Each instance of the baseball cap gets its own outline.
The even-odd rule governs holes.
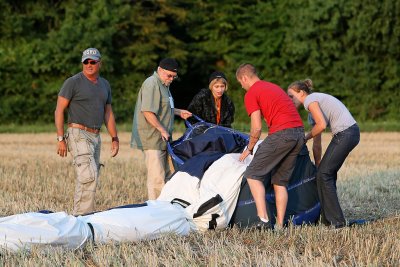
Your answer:
[[[211,83],[214,79],[218,78],[222,78],[226,80],[227,80],[227,79],[224,73],[223,72],[215,71],[210,75],[209,79],[209,83]]]
[[[159,66],[160,67],[163,69],[167,70],[178,73],[178,68],[179,66],[176,60],[172,58],[165,58],[160,61]]]
[[[87,49],[83,51],[82,56],[82,62],[86,60],[87,59],[100,60],[101,56],[101,55],[98,49],[94,48],[87,48]]]

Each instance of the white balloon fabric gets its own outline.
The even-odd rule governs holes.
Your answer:
[[[188,220],[187,215],[183,207],[164,201],[152,200],[154,201],[147,201],[147,206],[132,208],[119,208],[97,213],[82,217],[85,222],[91,223],[94,229],[94,239],[95,243],[121,242],[136,242],[142,240],[150,240],[158,238],[167,233],[173,233],[179,235],[187,235],[190,231],[194,229],[194,225]]]
[[[226,228],[234,212],[239,194],[242,177],[247,165],[238,161],[240,154],[227,154],[212,164],[205,173],[200,183],[199,192],[199,200],[186,208],[187,211],[191,216],[199,231],[204,231],[211,229],[215,229]],[[213,206],[208,209],[204,209],[204,203],[210,203],[209,201],[217,196],[218,195],[221,202],[217,205]],[[200,212],[204,210],[204,214]]]
[[[76,217],[69,215],[64,212],[60,212],[48,214],[36,213],[32,212],[0,218],[0,247],[8,250],[15,251],[22,249],[26,249],[28,250],[34,245],[38,246],[43,245],[59,246],[69,249],[76,249],[83,246],[91,237],[91,231],[87,223],[83,222],[80,217]]]

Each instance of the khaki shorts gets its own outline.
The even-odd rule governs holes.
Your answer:
[[[271,135],[267,136],[259,146],[250,164],[243,175],[248,179],[253,179],[263,181],[271,171],[272,176],[271,183],[276,185],[287,186],[296,163],[297,156],[305,142],[304,141],[304,128],[301,127],[297,128],[291,128],[276,132]]]

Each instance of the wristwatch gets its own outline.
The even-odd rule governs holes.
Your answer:
[[[57,136],[57,141],[60,142],[64,140],[64,136]]]

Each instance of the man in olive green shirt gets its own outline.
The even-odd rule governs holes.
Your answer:
[[[173,80],[177,78],[178,64],[175,59],[169,58],[164,58],[160,63],[154,74],[145,80],[138,94],[135,109],[131,141],[131,147],[144,151],[147,171],[147,179],[148,199],[152,200],[158,197],[164,185],[165,178],[170,175],[170,171],[167,159],[166,142],[170,139],[173,129],[174,115],[179,115],[182,119],[186,119],[192,115],[189,111],[174,108],[174,102],[169,87]]]

